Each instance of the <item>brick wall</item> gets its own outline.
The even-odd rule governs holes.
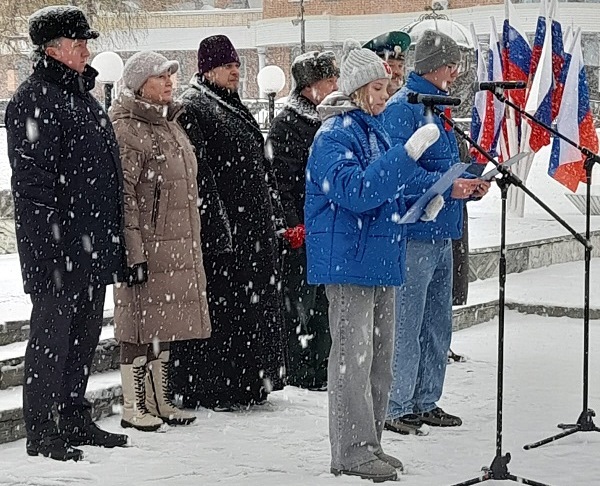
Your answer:
[[[305,15],[359,15],[415,12],[422,11],[431,6],[431,0],[392,0],[388,1],[376,0],[305,0]],[[300,2],[296,0],[263,0],[263,14],[264,18],[294,17],[298,15],[300,7]],[[502,4],[504,0],[449,0],[451,8],[458,8],[494,4]]]

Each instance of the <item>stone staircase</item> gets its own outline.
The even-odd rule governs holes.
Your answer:
[[[22,420],[21,401],[24,359],[24,354],[28,332],[28,320],[0,322],[0,443],[17,440],[25,436]],[[101,340],[96,350],[87,396],[93,405],[93,413],[96,418],[113,414],[115,406],[120,405],[122,394],[120,385],[119,362],[119,346],[114,337],[112,317],[105,314],[104,324]],[[515,273],[560,263],[583,260],[583,252],[577,243],[569,236],[565,236],[526,243],[509,245],[507,249],[508,272]],[[498,296],[489,293],[483,298],[466,306],[454,307],[453,322],[455,330],[464,329],[490,320],[498,316]],[[485,248],[472,251],[470,255],[470,280],[497,279],[499,248]],[[539,306],[507,302],[507,308],[540,315],[581,317],[582,309],[553,306]],[[593,236],[595,246],[594,255],[600,257],[600,231],[596,231]],[[600,309],[592,309],[591,319],[600,319]]]
[[[25,437],[23,421],[21,396],[24,370],[24,356],[29,326],[28,321],[14,321],[0,324],[0,444],[16,440]],[[93,417],[98,418],[113,414],[113,407],[120,404],[121,400],[120,374],[114,371],[119,369],[119,345],[113,336],[114,330],[112,318],[104,318],[101,338],[96,350],[92,365],[90,381],[87,396],[93,406]]]

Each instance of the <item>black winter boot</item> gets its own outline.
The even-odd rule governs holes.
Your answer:
[[[67,461],[71,460],[76,461],[83,459],[83,451],[72,447],[59,435],[55,433],[38,439],[28,439],[26,445],[26,451],[29,456],[36,456],[41,455],[56,460],[63,461]]]
[[[101,429],[93,422],[89,410],[78,411],[68,416],[61,416],[59,420],[59,428],[61,435],[65,442],[72,446],[89,445],[108,448],[123,447],[127,445],[128,439],[127,435],[111,433]]]
[[[439,407],[435,407],[432,411],[416,414],[423,423],[431,426],[442,427],[456,427],[462,425],[462,420],[458,416],[452,415],[446,412]]]

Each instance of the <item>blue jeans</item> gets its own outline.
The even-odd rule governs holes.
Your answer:
[[[387,416],[388,421],[413,413],[421,413],[433,410],[442,393],[447,361],[447,353],[450,346],[452,331],[452,244],[450,239],[434,241],[408,240],[406,256],[406,278],[404,286],[398,289],[396,295],[396,322],[395,345],[393,365],[393,381]]]

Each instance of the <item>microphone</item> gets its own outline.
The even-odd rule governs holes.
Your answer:
[[[524,89],[527,87],[527,83],[523,81],[498,81],[496,82],[478,82],[474,83],[475,89],[477,91],[488,90],[493,91],[496,89],[504,89],[508,90],[519,89]]]
[[[453,97],[446,96],[432,95],[428,95],[420,94],[413,92],[407,93],[407,99],[408,103],[413,104],[423,104],[427,106],[439,105],[448,106],[457,106],[461,104],[461,99]]]

